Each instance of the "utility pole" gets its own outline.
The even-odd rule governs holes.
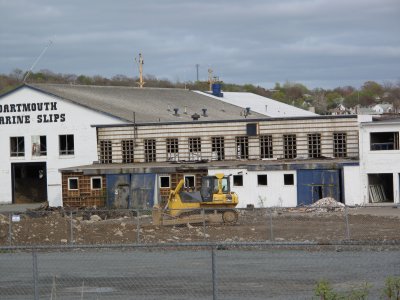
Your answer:
[[[137,82],[140,88],[144,88],[143,87],[145,83],[143,80],[143,65],[144,63],[141,52],[140,54],[139,52],[139,59],[135,58],[135,61],[138,67],[139,73],[139,82]]]
[[[199,79],[199,64],[196,64],[196,80],[198,83]]]

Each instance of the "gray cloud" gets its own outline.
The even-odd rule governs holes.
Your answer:
[[[110,76],[117,74],[138,75],[133,59],[139,52],[143,53],[145,61],[145,73],[173,80],[195,80],[195,64],[200,64],[201,78],[205,80],[209,66],[224,82],[260,84],[268,88],[276,82],[295,81],[304,83],[311,87],[334,87],[340,85],[359,85],[367,80],[398,80],[400,76],[400,36],[397,31],[400,26],[400,2],[396,0],[287,0],[213,1],[157,0],[146,3],[125,0],[113,1],[100,0],[89,3],[75,0],[65,1],[38,0],[34,1],[16,0],[12,1],[0,0],[0,73],[9,73],[15,68],[28,69],[50,39],[54,42],[34,70],[49,69],[55,72]]]

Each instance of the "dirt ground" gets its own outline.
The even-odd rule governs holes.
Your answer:
[[[82,211],[68,211],[61,209],[53,211],[28,210],[23,213],[14,214],[0,213],[0,245],[4,246],[13,245],[55,245],[88,244],[166,243],[220,242],[250,242],[271,240],[285,242],[318,242],[323,243],[348,240],[371,242],[391,242],[400,243],[400,208],[386,207],[382,208],[359,208],[349,209],[347,219],[344,210],[340,211],[309,210],[302,208],[296,209],[264,210],[266,209],[239,210],[239,219],[236,225],[212,224],[188,224],[164,227],[152,225],[151,212],[142,212],[138,218],[133,211],[102,211],[98,210]]]

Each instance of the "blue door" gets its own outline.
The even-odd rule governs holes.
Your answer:
[[[341,199],[341,191],[340,170],[326,170],[318,169],[314,170],[297,170],[297,205],[308,205],[313,203],[317,201],[322,198],[331,197],[338,201],[342,200]]]

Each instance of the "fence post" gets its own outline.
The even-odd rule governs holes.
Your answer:
[[[38,273],[37,258],[37,254],[34,248],[32,251],[33,269],[33,275],[34,293],[34,298],[35,300],[39,300],[38,282]]]
[[[136,211],[136,215],[137,223],[136,221],[137,225],[136,223],[137,227],[136,226],[137,233],[136,242],[139,243],[140,243],[140,211],[138,208]]]
[[[73,245],[74,243],[73,226],[73,218],[72,211],[70,211],[70,244]]]
[[[213,245],[211,248],[212,267],[212,282],[213,296],[213,300],[217,300],[218,296],[218,290],[217,277],[216,258],[215,252],[215,248]]]
[[[12,244],[12,217],[13,213],[9,213],[9,225],[8,236],[9,246],[13,245]]]
[[[273,227],[273,217],[272,208],[269,210],[270,214],[269,212],[270,220],[270,241],[273,241],[274,240]]]
[[[350,234],[349,220],[348,215],[348,207],[346,204],[345,209],[345,214],[346,230],[346,239],[349,240],[350,240],[351,237]]]
[[[201,214],[202,212],[203,218],[203,232],[204,240],[206,240],[206,223],[205,214],[205,210],[203,207]]]

